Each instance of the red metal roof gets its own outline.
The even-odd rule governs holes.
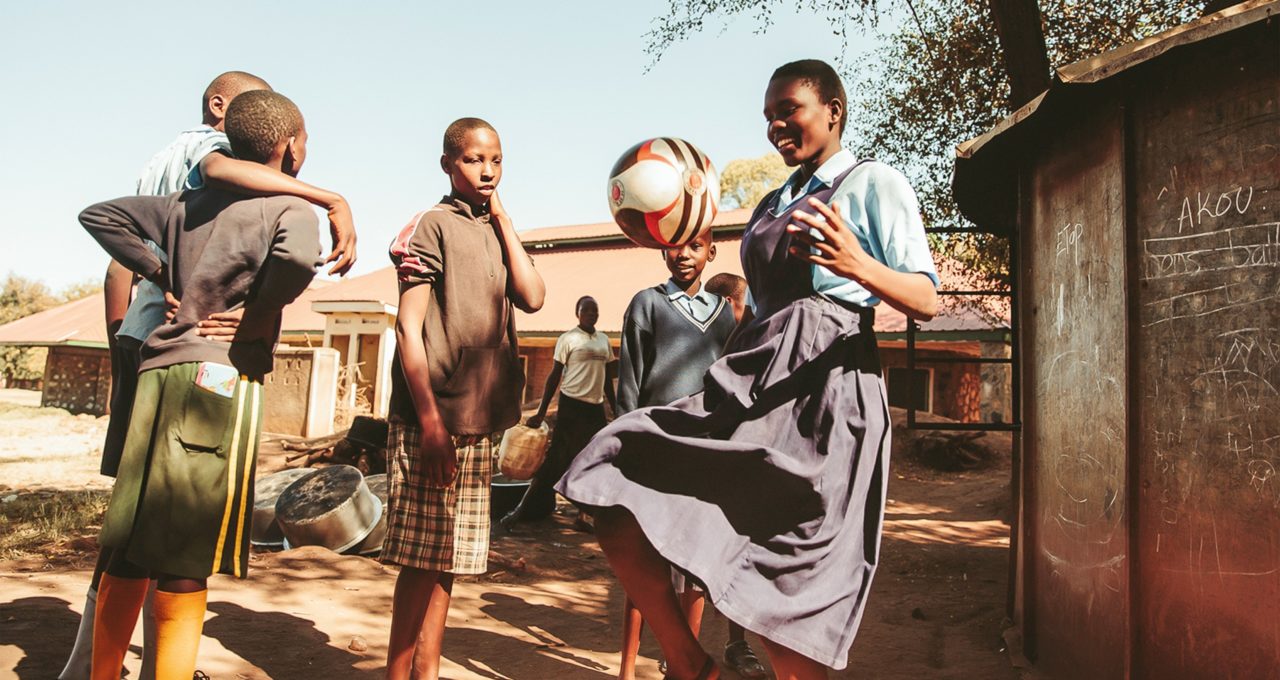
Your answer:
[[[557,334],[575,326],[574,306],[579,297],[590,294],[600,305],[599,330],[618,333],[625,310],[636,291],[663,282],[669,276],[657,251],[639,247],[623,239],[613,223],[539,229],[521,232],[521,239],[530,246],[534,262],[546,285],[547,295],[543,308],[535,314],[516,312],[519,332]],[[961,305],[954,300],[944,300],[943,313],[921,327],[926,331],[984,331],[1008,326],[1008,306],[983,299],[985,306]],[[312,300],[374,301],[396,306],[398,291],[394,270],[389,267],[345,280],[317,294]],[[740,232],[735,230],[726,238],[717,241],[718,258],[707,266],[704,279],[721,272],[743,275],[738,250],[741,241]],[[878,306],[876,330],[883,333],[906,332],[906,316],[886,305]],[[973,289],[977,285],[961,274],[957,265],[939,267],[944,289]],[[718,227],[741,226],[751,213],[745,209],[722,213],[715,222]]]
[[[85,343],[106,346],[107,340],[104,312],[104,297],[101,292],[28,316],[0,326],[0,345],[52,345]]]

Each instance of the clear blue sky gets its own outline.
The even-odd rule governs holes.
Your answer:
[[[502,134],[505,158],[502,198],[519,229],[608,220],[606,174],[619,153],[643,138],[665,134],[686,138],[704,150],[716,164],[769,152],[760,111],[767,77],[775,66],[798,57],[838,58],[841,45],[824,19],[808,14],[777,14],[775,26],[758,36],[754,19],[743,17],[677,45],[647,74],[644,35],[653,17],[667,9],[663,0],[463,3],[425,1],[337,2],[110,3],[49,1],[6,4],[0,15],[0,85],[7,104],[0,109],[0,277],[10,273],[44,281],[54,288],[101,277],[107,259],[78,225],[76,213],[91,202],[129,193],[144,162],[182,130],[199,123],[199,94],[218,72],[234,69],[253,71],[298,103],[306,118],[311,141],[301,179],[343,193],[352,204],[361,241],[357,275],[387,265],[386,245],[413,213],[434,203],[448,188],[438,165],[441,131],[454,118],[471,115],[487,118]],[[850,53],[866,48],[867,41],[851,44]]]

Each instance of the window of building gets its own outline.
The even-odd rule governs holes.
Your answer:
[[[891,367],[886,370],[886,384],[890,406],[901,408],[911,408],[923,412],[932,412],[932,394],[933,368],[917,368],[910,370],[904,367]]]

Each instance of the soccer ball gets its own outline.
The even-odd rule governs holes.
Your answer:
[[[643,141],[627,150],[615,164],[610,174],[608,190],[610,207],[615,220],[627,237],[640,246],[652,248],[666,248],[685,244],[709,229],[717,213],[720,194],[718,174],[706,155],[685,140],[669,137],[660,137]]]

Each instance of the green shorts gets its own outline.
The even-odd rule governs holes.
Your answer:
[[[263,405],[261,384],[240,374],[207,389],[197,384],[198,376],[214,373],[226,376],[230,366],[192,362],[141,372],[119,470],[100,536],[102,545],[123,551],[128,560],[155,573],[191,578],[204,578],[216,572],[243,578],[247,573],[255,471]]]

